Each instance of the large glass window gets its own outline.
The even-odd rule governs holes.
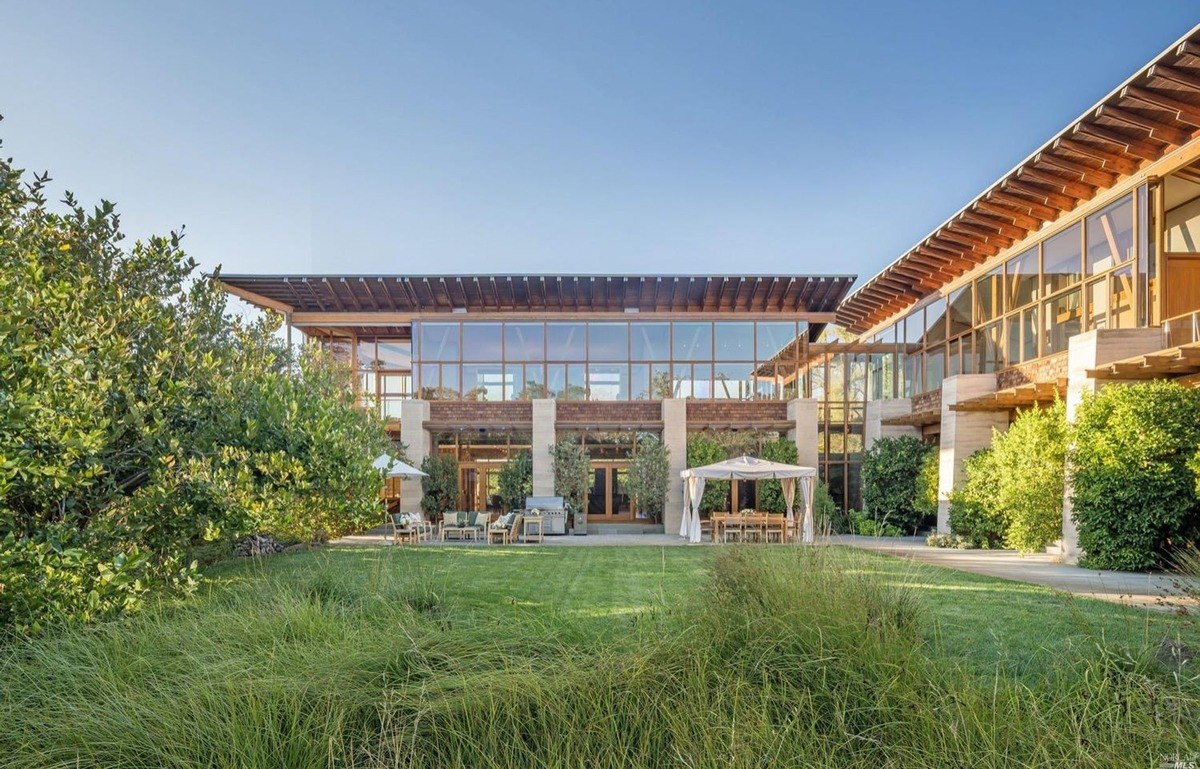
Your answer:
[[[947,316],[949,324],[949,336],[954,337],[972,328],[972,286],[968,284],[954,291],[949,295]]]
[[[754,394],[754,387],[752,373],[755,366],[751,361],[742,363],[719,363],[715,365],[714,381],[713,386],[714,397],[718,399],[745,400],[751,399]]]
[[[629,367],[624,364],[616,364],[594,363],[589,365],[588,372],[588,399],[596,401],[613,401],[629,399]]]
[[[1111,310],[1112,327],[1118,329],[1136,328],[1136,317],[1134,311],[1134,289],[1132,265],[1114,272],[1111,276]]]
[[[947,306],[946,297],[939,297],[925,308],[926,326],[926,333],[925,340],[927,344],[936,344],[945,340],[947,332],[947,321],[946,316]]]
[[[586,326],[582,323],[548,323],[546,328],[547,344],[547,356],[549,360],[564,361],[586,361]]]
[[[977,279],[975,290],[976,300],[975,306],[976,310],[975,317],[977,323],[984,323],[996,318],[1004,311],[1002,290],[1003,282],[1003,267],[1000,266]]]
[[[631,339],[632,343],[631,356],[633,360],[649,361],[658,360],[666,360],[670,358],[670,323],[632,323],[631,328]]]
[[[976,369],[978,373],[992,373],[1003,368],[1002,334],[1003,328],[999,321],[986,326],[976,333],[975,347],[976,361]]]
[[[379,339],[377,343],[377,358],[379,367],[385,369],[409,369],[412,364],[412,349],[411,342],[407,340]]]
[[[591,361],[620,361],[627,360],[629,356],[629,325],[625,323],[590,323],[588,330],[588,356]]]
[[[714,324],[715,334],[715,360],[722,361],[731,361],[753,359],[754,355],[754,324],[747,322],[718,322]]]
[[[500,364],[471,365],[462,366],[462,380],[463,396],[464,400],[483,401],[498,401],[505,400],[506,393],[511,400],[512,380],[508,378]]]
[[[1044,260],[1044,277],[1045,293],[1050,294],[1078,283],[1082,276],[1081,231],[1080,225],[1077,224],[1046,240],[1043,246]]]
[[[1068,339],[1082,331],[1082,290],[1075,290],[1059,296],[1045,303],[1043,320],[1045,332],[1043,336],[1043,356],[1067,350]]]
[[[674,361],[695,361],[712,359],[712,324],[703,322],[679,322],[674,324]]]
[[[509,361],[543,361],[544,349],[544,338],[543,323],[516,323],[510,322],[505,324],[504,333],[505,341],[504,358]]]
[[[797,327],[796,323],[771,322],[757,323],[757,360],[762,361],[770,360],[795,342],[798,337]]]
[[[460,324],[454,323],[421,323],[419,327],[420,353],[422,361],[460,361],[459,334]]]
[[[1020,307],[1034,300],[1037,296],[1038,274],[1038,249],[1035,247],[1009,260],[1005,266],[1005,306],[1010,309]]]
[[[462,337],[462,361],[500,361],[503,356],[502,348],[501,327],[500,323],[469,323],[463,324]]]
[[[1095,274],[1112,268],[1133,256],[1133,204],[1131,195],[1120,200],[1086,219],[1087,265],[1089,274]]]

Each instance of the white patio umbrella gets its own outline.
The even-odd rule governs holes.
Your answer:
[[[682,471],[681,475],[684,481],[684,514],[679,533],[693,543],[700,542],[699,508],[706,479],[738,480],[761,480],[772,479],[781,481],[789,527],[794,524],[793,506],[797,480],[801,484],[805,507],[802,529],[802,539],[806,544],[814,541],[814,528],[812,507],[814,486],[817,473],[815,468],[780,463],[744,456]]]
[[[409,478],[417,478],[427,476],[427,474],[412,466],[398,459],[393,459],[389,454],[382,454],[372,462],[372,467],[381,471],[386,470],[386,475],[390,477]]]

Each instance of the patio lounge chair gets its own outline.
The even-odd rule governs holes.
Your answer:
[[[423,534],[422,522],[419,515],[398,512],[389,514],[389,528],[392,541],[397,545],[406,543],[415,544],[419,543]]]
[[[489,545],[496,540],[503,544],[511,544],[518,541],[523,523],[523,515],[519,512],[514,511],[502,516],[495,522],[490,524],[487,529],[487,541]]]

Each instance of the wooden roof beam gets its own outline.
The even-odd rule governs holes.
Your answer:
[[[1063,193],[1078,200],[1086,200],[1094,196],[1096,191],[1093,186],[1071,180],[1057,174],[1031,167],[1024,167],[1018,171],[1018,178],[1027,178],[1039,182],[1049,184],[1061,189]]]
[[[1158,64],[1151,67],[1148,72],[1149,77],[1166,80],[1179,87],[1192,92],[1200,93],[1200,76],[1194,75],[1176,67]]]
[[[1127,86],[1122,92],[1123,97],[1154,107],[1175,113],[1175,119],[1196,126],[1200,126],[1200,105],[1195,105],[1162,93],[1134,86]]]
[[[987,198],[1004,205],[1018,206],[1027,210],[1042,222],[1048,222],[1056,220],[1061,214],[1062,210],[1032,200],[1015,187],[1010,191],[999,189],[991,192]]]
[[[1048,153],[1040,153],[1034,162],[1043,163],[1056,169],[1078,175],[1084,183],[1100,188],[1112,187],[1116,182],[1118,178],[1117,174],[1092,167],[1070,159]]]
[[[978,237],[955,232],[946,227],[939,231],[935,237],[939,239],[963,245],[975,252],[983,254],[987,256],[993,256],[999,252],[999,248],[987,244]]]
[[[1011,221],[1018,227],[1028,232],[1039,229],[1043,221],[1035,216],[1026,214],[988,200],[978,200],[974,206],[981,211],[996,215]]]
[[[1138,167],[1138,162],[1118,152],[1108,150],[1090,143],[1068,138],[1061,138],[1056,141],[1055,146],[1075,153],[1103,161],[1106,167],[1110,167],[1117,173],[1128,175],[1134,173]]]
[[[1133,111],[1110,105],[1104,105],[1096,110],[1097,116],[1106,117],[1120,123],[1148,131],[1152,137],[1172,145],[1182,145],[1190,139],[1190,132]]]
[[[1018,240],[1026,236],[1026,230],[1011,223],[968,210],[959,215],[961,220],[958,224],[960,228],[979,226],[984,232],[990,232],[989,237],[993,237],[998,234],[1011,240]]]
[[[1091,123],[1084,122],[1079,124],[1074,128],[1074,132],[1081,133],[1094,138],[1123,148],[1128,153],[1142,160],[1156,160],[1162,153],[1161,149],[1145,140],[1129,136],[1108,128]]]
[[[1064,194],[1052,191],[1021,180],[1009,179],[1003,183],[1004,188],[1019,193],[1025,194],[1043,202],[1047,205],[1058,210],[1053,218],[1057,219],[1062,213],[1072,210],[1076,205],[1078,201]]]

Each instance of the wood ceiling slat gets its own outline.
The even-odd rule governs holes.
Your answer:
[[[1117,181],[1118,175],[1089,165],[1082,162],[1050,153],[1043,153],[1038,156],[1037,162],[1048,167],[1054,171],[1071,173],[1076,176],[1084,183],[1096,188],[1105,188],[1113,186]]]
[[[1097,110],[1097,115],[1127,125],[1146,130],[1154,138],[1172,145],[1182,145],[1189,139],[1191,132],[1165,123],[1135,111],[1112,105],[1104,105]]]
[[[1148,141],[1128,135],[1110,128],[1092,123],[1084,122],[1074,128],[1075,133],[1082,134],[1123,149],[1126,153],[1147,161],[1155,159],[1162,154],[1162,149]]]

